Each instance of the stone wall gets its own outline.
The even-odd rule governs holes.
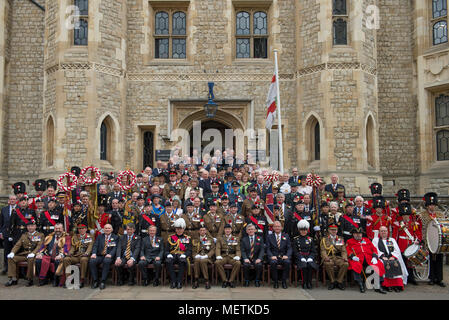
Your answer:
[[[23,178],[27,183],[31,176],[38,176],[42,158],[42,146],[43,83],[44,12],[35,5],[28,1],[13,1],[11,6],[10,45],[10,56],[8,80],[8,99],[6,128],[7,142],[7,173],[11,179],[8,183],[12,183]]]
[[[394,193],[404,185],[408,187],[412,193],[416,192],[414,177],[418,170],[417,155],[416,114],[417,107],[416,94],[412,91],[413,79],[413,59],[411,46],[413,29],[410,1],[404,0],[379,0],[380,14],[380,28],[377,32],[378,50],[378,85],[379,107],[379,142],[380,164],[387,192]]]

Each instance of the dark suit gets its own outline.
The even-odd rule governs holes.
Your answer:
[[[155,274],[154,280],[159,280],[160,273],[161,269],[164,252],[164,242],[161,237],[155,236],[154,241],[154,246],[149,235],[142,240],[141,247],[140,257],[145,257],[145,260],[139,260],[138,266],[141,271],[143,279],[146,280],[148,277],[147,269],[146,268],[149,264],[153,264],[154,268]],[[156,256],[160,258],[159,260],[156,260]]]
[[[134,233],[130,241],[130,251],[129,253],[130,255],[128,260],[126,256],[126,251],[130,235],[125,234],[120,237],[119,242],[117,249],[117,258],[121,258],[121,263],[118,267],[118,272],[120,277],[123,278],[123,268],[130,258],[134,261],[132,267],[127,267],[130,274],[130,280],[133,280],[134,278],[136,266],[138,262],[140,257],[141,245],[141,237]]]
[[[288,182],[289,184],[293,182],[299,183],[299,176],[291,176],[290,178],[289,176]]]
[[[96,254],[96,258],[91,258],[89,262],[89,266],[93,280],[94,281],[98,281],[98,265],[103,264],[101,282],[105,282],[107,278],[109,271],[111,263],[115,260],[115,256],[117,252],[117,247],[119,244],[119,236],[115,234],[110,234],[109,242],[106,249],[106,253],[103,255],[106,234],[100,234],[97,238],[93,246],[92,254]],[[105,256],[109,254],[112,257],[108,258]]]
[[[254,267],[256,271],[256,276],[255,280],[260,282],[261,276],[263,263],[264,251],[264,246],[263,237],[259,235],[255,234],[254,236],[254,251],[251,257],[251,249],[250,238],[249,236],[245,237],[241,240],[241,249],[244,277],[247,282],[249,279],[249,271],[251,266],[255,266]],[[258,259],[262,260],[258,263],[256,263],[257,258]],[[246,259],[249,259],[249,262],[245,262]]]
[[[287,233],[281,233],[280,247],[278,247],[275,233],[268,235],[267,240],[266,249],[267,247],[267,255],[270,265],[272,277],[273,281],[278,281],[277,265],[283,265],[282,281],[286,281],[289,274],[290,267],[291,263],[292,250],[291,241]],[[283,260],[282,257],[287,255],[288,259]],[[273,261],[272,257],[277,257],[277,259]]]
[[[1,209],[0,220],[0,235],[1,233],[3,237],[4,255],[4,271],[7,271],[8,267],[8,262],[7,255],[10,253],[13,246],[13,241],[8,239],[11,237],[11,217],[13,213],[13,210],[10,205],[6,206]]]
[[[338,194],[337,191],[338,187],[343,187],[344,189],[344,186],[340,184],[336,183],[338,184],[336,185],[335,190],[332,185],[333,184],[329,184],[325,186],[325,191],[331,192],[333,196],[334,199],[336,199]]]
[[[211,188],[210,179],[207,179],[205,180],[201,178],[199,181],[199,185],[198,186],[203,189],[203,195],[212,192]]]

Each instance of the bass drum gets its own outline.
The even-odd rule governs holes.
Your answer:
[[[434,254],[445,253],[443,254],[449,253],[449,220],[441,219],[436,218],[436,219],[430,221],[427,226],[426,238],[428,247],[430,252]]]

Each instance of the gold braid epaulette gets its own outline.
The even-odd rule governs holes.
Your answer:
[[[334,255],[334,251],[336,250],[333,244],[332,243],[329,247],[325,245],[325,239],[327,238],[323,238],[321,242],[322,242],[322,245],[327,252],[327,254],[329,257],[332,253],[332,257]]]
[[[179,239],[175,242],[172,242],[172,236],[169,236],[168,241],[168,242],[171,246],[175,246],[176,247],[171,250],[170,251],[171,254],[183,254],[184,252],[180,250],[180,239],[178,238]]]

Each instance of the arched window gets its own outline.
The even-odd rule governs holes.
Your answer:
[[[437,45],[442,43],[446,43],[448,41],[447,30],[447,0],[432,0],[432,12],[431,25],[432,31],[433,45]]]
[[[48,167],[53,166],[54,162],[54,142],[55,144],[54,137],[54,122],[52,117],[50,116],[47,121],[46,132],[46,139],[47,137],[46,146],[46,162]]]
[[[305,131],[306,137],[306,148],[308,156],[308,161],[310,162],[320,160],[321,151],[320,142],[320,125],[318,120],[312,115],[308,120],[306,124]]]
[[[366,125],[366,130],[365,134],[366,138],[366,150],[368,166],[374,168],[375,168],[375,158],[374,137],[375,133],[374,128],[374,122],[371,116],[369,116]]]
[[[106,124],[105,121],[103,121],[100,128],[100,160],[107,160],[107,155],[108,137],[108,129]]]
[[[78,19],[79,23],[75,23],[75,26],[73,34],[74,38],[74,45],[88,45],[88,0],[74,0],[74,6],[79,9],[76,10],[78,11],[73,14],[79,14]]]
[[[268,54],[267,48],[268,44],[268,24],[267,13],[259,10],[260,11],[240,11],[236,13],[236,58],[267,58]]]

